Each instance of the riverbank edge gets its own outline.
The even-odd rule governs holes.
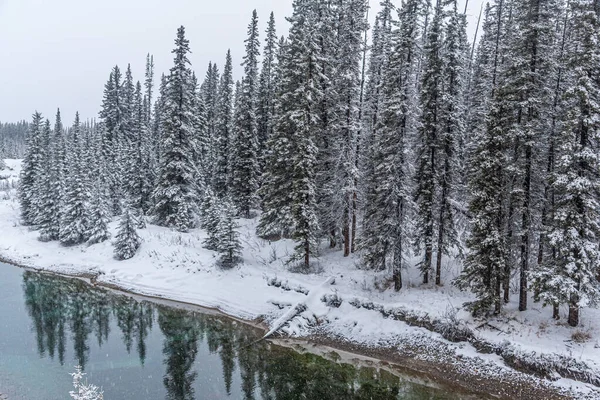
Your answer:
[[[419,354],[428,353],[427,349],[408,344],[401,344],[401,347],[381,345],[373,346],[358,343],[322,330],[310,334],[294,338],[278,335],[277,340],[281,339],[347,352],[357,356],[375,359],[382,365],[392,364],[401,374],[423,377],[438,385],[454,388],[463,393],[468,392],[492,398],[511,400],[523,400],[538,398],[547,400],[582,399],[581,395],[551,386],[547,380],[509,368],[506,372],[510,375],[510,380],[505,376],[498,376],[494,373],[488,374],[487,363],[475,363],[476,358],[459,356],[449,353],[444,357],[433,360],[420,358]],[[120,286],[118,282],[103,282],[96,280],[100,274],[76,271],[68,272],[28,265],[22,261],[15,260],[0,253],[0,262],[28,270],[70,278],[78,278],[93,286],[104,288],[133,297],[179,308],[190,308],[207,313],[211,313],[238,321],[266,333],[269,327],[265,320],[260,318],[252,320],[237,317],[214,307],[208,307],[201,304],[170,299],[164,296],[142,293]],[[432,349],[439,343],[433,340],[430,345]],[[584,397],[591,400],[597,397]]]

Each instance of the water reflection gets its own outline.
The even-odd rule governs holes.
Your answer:
[[[75,358],[84,369],[90,360],[90,344],[93,339],[100,348],[107,345],[109,336],[118,334],[110,330],[118,328],[126,353],[136,352],[141,368],[145,365],[148,354],[147,342],[150,335],[160,335],[162,346],[163,383],[168,400],[216,399],[237,396],[246,399],[403,399],[455,399],[460,398],[444,391],[408,382],[386,371],[333,362],[309,353],[300,353],[264,342],[253,344],[260,333],[226,318],[167,307],[112,294],[79,281],[25,271],[23,275],[23,286],[26,306],[37,340],[37,351],[40,356],[58,360],[61,365],[65,363],[65,348],[69,334]],[[214,367],[219,364],[222,370],[215,372],[222,376],[222,382],[205,375],[215,375]],[[121,383],[126,384],[128,376]]]

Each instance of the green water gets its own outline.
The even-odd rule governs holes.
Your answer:
[[[415,399],[463,399],[469,396],[454,394],[446,388],[434,388],[382,370],[334,362],[310,353],[301,353],[265,342],[249,346],[262,333],[228,318],[139,301],[90,286],[76,279],[68,279],[26,271],[0,263],[0,392],[12,400],[20,399],[35,400],[70,399],[71,373],[76,365],[83,366],[89,381],[103,388],[106,400],[132,400],[163,399],[186,400],[199,399]]]

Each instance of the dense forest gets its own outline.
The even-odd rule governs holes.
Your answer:
[[[29,124],[25,121],[21,121],[17,123],[4,123],[0,121],[0,158],[11,158],[18,159],[23,158],[25,151],[25,140],[27,131],[29,128]]]
[[[193,71],[188,58],[191,49],[183,26],[177,30],[172,68],[155,83],[152,56],[148,56],[145,78],[136,82],[130,68],[113,67],[105,86],[98,123],[82,123],[78,116],[67,130],[58,112],[53,126],[36,111],[28,133],[19,193],[23,223],[39,230],[41,240],[58,240],[66,246],[109,240],[107,225],[113,217],[121,218],[114,254],[123,259],[133,257],[140,243],[136,231],[148,222],[185,232],[200,226],[210,234],[205,246],[219,252],[223,267],[241,262],[237,218],[260,218],[257,235],[268,239],[291,238],[298,244],[289,265],[308,272],[324,246],[355,256],[360,269],[390,272],[396,292],[403,288],[402,270],[419,267],[423,283],[441,285],[443,260],[461,257],[464,270],[452,283],[477,295],[467,306],[475,315],[499,314],[511,295],[511,282],[518,284],[519,310],[525,310],[532,299],[551,306],[557,319],[559,305],[569,306],[568,324],[578,326],[580,307],[595,306],[600,296],[600,203],[600,2],[596,0],[493,0],[483,8],[477,45],[468,42],[466,16],[454,0],[383,0],[373,27],[368,27],[368,0],[294,0],[289,33],[279,39],[272,14],[262,44],[255,11],[248,27],[241,82],[234,82],[232,54],[227,51],[222,69],[212,62],[203,81]],[[413,253],[421,258],[417,266],[408,261]]]

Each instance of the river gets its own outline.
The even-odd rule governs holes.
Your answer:
[[[80,280],[35,272],[0,263],[0,398],[4,395],[10,400],[41,400],[68,399],[72,384],[70,374],[78,364],[82,366],[89,382],[102,387],[105,400],[137,400],[160,399],[186,400],[217,399],[387,399],[436,400],[472,399],[477,397],[432,384],[416,376],[407,376],[395,371],[393,364],[381,369],[343,360],[333,353],[325,357],[276,345],[268,341],[252,344],[263,332],[258,329],[227,317],[197,308],[162,304],[94,287]]]

